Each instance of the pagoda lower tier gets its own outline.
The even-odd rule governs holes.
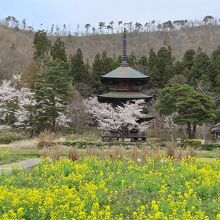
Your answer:
[[[124,103],[128,101],[142,99],[144,99],[147,104],[152,98],[152,96],[149,96],[145,94],[138,91],[137,92],[133,91],[132,92],[128,91],[111,91],[109,92],[98,96],[99,103],[100,102],[113,103],[115,104]]]

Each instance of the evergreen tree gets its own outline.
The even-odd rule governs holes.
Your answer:
[[[174,71],[175,75],[179,75],[182,74],[183,68],[183,63],[179,61],[176,61],[174,65]]]
[[[73,84],[76,85],[79,83],[85,83],[87,81],[88,77],[86,70],[82,53],[81,49],[78,49],[75,55],[71,56],[70,59],[70,74],[73,81]]]
[[[133,53],[131,54],[127,57],[127,61],[130,67],[136,68],[135,67],[138,63],[137,58]]]
[[[98,54],[95,57],[92,67],[92,75],[93,87],[96,91],[96,93],[101,93],[105,89],[103,85],[102,85],[100,80],[100,76],[105,74],[111,71],[115,68],[119,66],[119,64],[117,60],[113,60],[112,58],[108,57],[105,51],[103,51],[102,55]]]
[[[21,75],[21,79],[22,81],[27,87],[32,88],[33,88],[35,81],[35,79],[41,68],[39,62],[33,61],[32,61],[25,66]]]
[[[191,71],[193,64],[194,58],[196,54],[196,51],[192,49],[187,50],[184,54],[184,55],[182,59],[182,74],[187,78],[187,82],[191,81],[190,80]]]
[[[162,90],[162,95],[157,101],[155,106],[161,114],[166,115],[170,115],[175,114],[174,119],[174,123],[181,125],[187,125],[188,138],[195,138],[196,130],[197,125],[211,121],[213,121],[215,117],[215,106],[213,100],[208,96],[199,93],[194,89],[188,85],[184,84],[184,85],[175,84],[175,85],[167,87]]]
[[[47,37],[47,33],[43,30],[39,30],[39,31],[35,33],[34,38],[33,45],[34,49],[35,49],[33,58],[37,61],[44,62],[48,59],[49,55],[49,51],[51,47],[51,43],[48,39]]]
[[[65,62],[67,62],[67,56],[65,48],[64,43],[61,39],[62,38],[58,37],[57,38],[51,49],[51,55],[54,60],[57,59],[59,59]]]
[[[172,55],[172,51],[170,47],[168,47],[168,49],[164,47],[161,47],[157,53],[157,54],[151,49],[149,53],[148,64],[150,75],[152,77],[151,82],[152,80],[152,86],[158,88],[162,88],[166,85],[168,81],[174,74],[174,65],[173,67],[174,58]]]
[[[135,69],[145,74],[147,73],[148,68],[148,64],[147,57],[146,56],[142,56],[138,59],[137,60],[137,65],[136,63]]]
[[[172,51],[170,47],[168,47],[168,49],[164,47],[161,47],[158,52],[157,54],[158,60],[158,65],[157,65],[160,75],[160,76],[162,83],[162,87],[166,86],[165,85],[172,76],[173,76],[174,72],[173,65],[174,57],[172,55]]]
[[[100,77],[103,73],[103,65],[101,57],[100,53],[96,54],[92,67],[92,73],[93,87],[96,91],[96,93],[98,93],[102,91],[103,89],[100,79]]]
[[[150,81],[151,79],[150,83],[151,81],[151,87],[153,87],[153,88],[157,87],[157,88],[161,86],[160,78],[159,75],[159,71],[157,67],[158,63],[158,58],[156,54],[152,48],[151,48],[149,52],[148,62],[149,74],[151,76]]]
[[[46,65],[42,71],[41,75],[38,76],[38,79],[35,84],[35,98],[37,103],[36,108],[36,131],[40,131],[45,128],[53,131],[57,131],[57,120],[61,114],[65,112],[69,97],[69,71],[68,67],[65,62],[58,59],[55,60],[50,60]]]
[[[108,57],[106,51],[103,51],[101,58],[102,66],[103,66],[102,73],[103,74],[107,73],[113,70],[114,69],[113,64],[114,66],[114,60],[110,57]]]
[[[220,45],[216,50],[215,49],[211,55],[211,60],[213,68],[213,71],[209,73],[210,79],[212,86],[217,93],[220,93]]]
[[[147,57],[145,56],[141,56],[139,60],[138,58],[138,64],[143,66],[146,67],[147,67],[148,63]]]
[[[208,55],[204,52],[200,52],[199,54],[195,55],[193,62],[193,65],[190,72],[189,78],[189,82],[192,86],[196,87],[197,83],[197,81],[203,81],[203,83],[207,83],[206,84],[210,82],[210,77],[213,73],[213,67],[210,59]]]
[[[188,70],[192,70],[191,69],[193,65],[194,55],[195,57],[196,53],[195,50],[191,49],[187,50],[184,54],[183,59],[182,57],[182,62],[183,68],[187,68]]]

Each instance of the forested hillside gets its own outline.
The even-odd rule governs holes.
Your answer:
[[[197,50],[198,48],[202,48],[204,52],[209,54],[220,45],[220,25],[207,24],[194,27],[187,27],[179,29],[165,29],[152,31],[148,32],[135,30],[128,33],[128,54],[132,53],[138,57],[143,55],[147,56],[152,47],[156,51],[163,46],[171,46],[173,54],[177,60],[181,59],[186,50],[191,48]],[[31,61],[33,52],[33,44],[34,32],[31,30],[24,30],[12,27],[8,27],[1,25],[0,28],[0,70],[1,78],[7,77],[14,72],[22,72],[24,67]],[[78,48],[81,48],[85,60],[88,58],[89,63],[92,63],[96,54],[101,53],[105,50],[109,56],[118,56],[121,52],[121,33],[103,34],[99,33],[93,34],[84,34],[84,36],[77,36],[65,34],[62,37],[62,32],[55,34],[49,34],[49,39],[54,42],[58,34],[65,44],[67,54],[75,53]]]
[[[0,112],[3,116],[0,121],[3,126],[29,131],[32,136],[46,129],[57,131],[68,127],[78,132],[89,125],[89,119],[84,101],[89,97],[102,93],[108,90],[100,81],[100,76],[107,73],[120,66],[122,59],[121,55],[122,43],[122,31],[126,28],[128,44],[127,61],[130,67],[150,76],[149,82],[143,89],[146,93],[153,96],[152,107],[155,116],[154,128],[158,129],[168,127],[168,133],[173,141],[174,124],[185,128],[188,138],[195,138],[197,127],[204,124],[219,122],[220,116],[219,106],[220,102],[220,26],[219,21],[208,16],[200,23],[191,23],[185,20],[169,21],[156,25],[152,22],[143,26],[139,23],[134,24],[120,24],[116,27],[110,24],[106,27],[103,22],[99,22],[99,28],[90,32],[89,23],[85,25],[86,30],[82,32],[68,32],[65,26],[61,29],[51,27],[51,31],[42,29],[35,31],[24,22],[20,23],[13,17],[7,17],[6,22],[0,23]]]

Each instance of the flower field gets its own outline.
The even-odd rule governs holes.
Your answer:
[[[138,164],[132,161],[100,160],[90,157],[86,157],[74,162],[66,159],[53,162],[46,160],[32,169],[27,171],[20,171],[16,170],[11,174],[5,174],[0,176],[0,220],[27,219],[33,220],[50,219],[60,220],[79,219],[101,220],[110,219],[177,219],[186,220],[195,219],[199,220],[210,219],[220,219],[220,162],[201,162],[191,159],[179,161],[158,161],[150,160],[146,163],[142,164]]]

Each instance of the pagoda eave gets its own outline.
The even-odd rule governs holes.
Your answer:
[[[137,92],[108,92],[110,93],[106,93],[102,95],[100,95],[98,96],[98,100],[101,102],[115,102],[119,103],[120,102],[124,102],[134,100],[144,99],[146,101],[144,102],[149,102],[152,98],[152,96],[149,96],[143,93]]]
[[[148,116],[147,116],[138,120],[138,123],[141,123],[150,121],[156,117],[150,115]]]
[[[148,75],[147,77],[139,78],[121,78],[117,77],[119,78],[115,77],[100,77],[101,83],[105,84],[109,84],[110,82],[113,83],[117,83],[122,81],[128,83],[134,83],[138,82],[138,83],[143,85],[147,83],[149,81],[150,77]]]

